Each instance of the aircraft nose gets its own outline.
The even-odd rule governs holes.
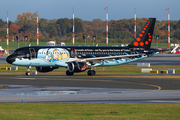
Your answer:
[[[11,64],[15,61],[15,57],[14,57],[11,55],[7,57],[6,60],[9,64]]]

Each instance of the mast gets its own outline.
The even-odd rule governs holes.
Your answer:
[[[168,7],[168,49],[170,49],[170,12]]]
[[[74,45],[74,7],[73,9],[73,47]]]
[[[39,46],[39,36],[38,29],[39,31],[38,26],[38,10],[37,12],[37,46]]]
[[[106,7],[106,46],[108,46],[108,7]]]
[[[134,21],[134,38],[136,38],[136,8],[135,8]]]
[[[9,49],[9,32],[8,19],[8,11],[7,13],[7,52]]]

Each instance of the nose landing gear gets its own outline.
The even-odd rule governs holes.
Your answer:
[[[31,74],[31,70],[30,72],[31,66],[27,66],[27,72],[25,74],[26,76],[30,76]]]

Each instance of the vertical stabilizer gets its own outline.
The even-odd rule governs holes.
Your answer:
[[[156,18],[149,18],[143,27],[139,34],[132,42],[129,46],[130,47],[138,48],[142,48],[149,49],[151,45],[152,38],[155,24]]]

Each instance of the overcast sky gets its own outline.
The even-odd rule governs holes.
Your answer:
[[[74,6],[75,10],[75,17],[77,17],[83,20],[91,20],[99,18],[103,20],[104,22],[106,19],[106,12],[103,8],[108,7],[109,13],[109,20],[116,20],[125,18],[129,19],[130,18],[134,18],[134,10],[136,7],[137,11],[137,17],[140,18],[146,17],[147,18],[152,17],[156,17],[158,21],[159,20],[167,20],[168,17],[167,12],[168,14],[167,8],[170,8],[170,16],[171,20],[179,20],[180,18],[180,0],[0,0],[0,19],[2,19],[6,21],[7,12],[9,12],[9,20],[14,21],[16,20],[18,14],[22,14],[24,12],[30,12],[34,13],[34,12],[38,11],[39,15],[40,18],[51,19],[68,18],[72,18],[73,8]]]

